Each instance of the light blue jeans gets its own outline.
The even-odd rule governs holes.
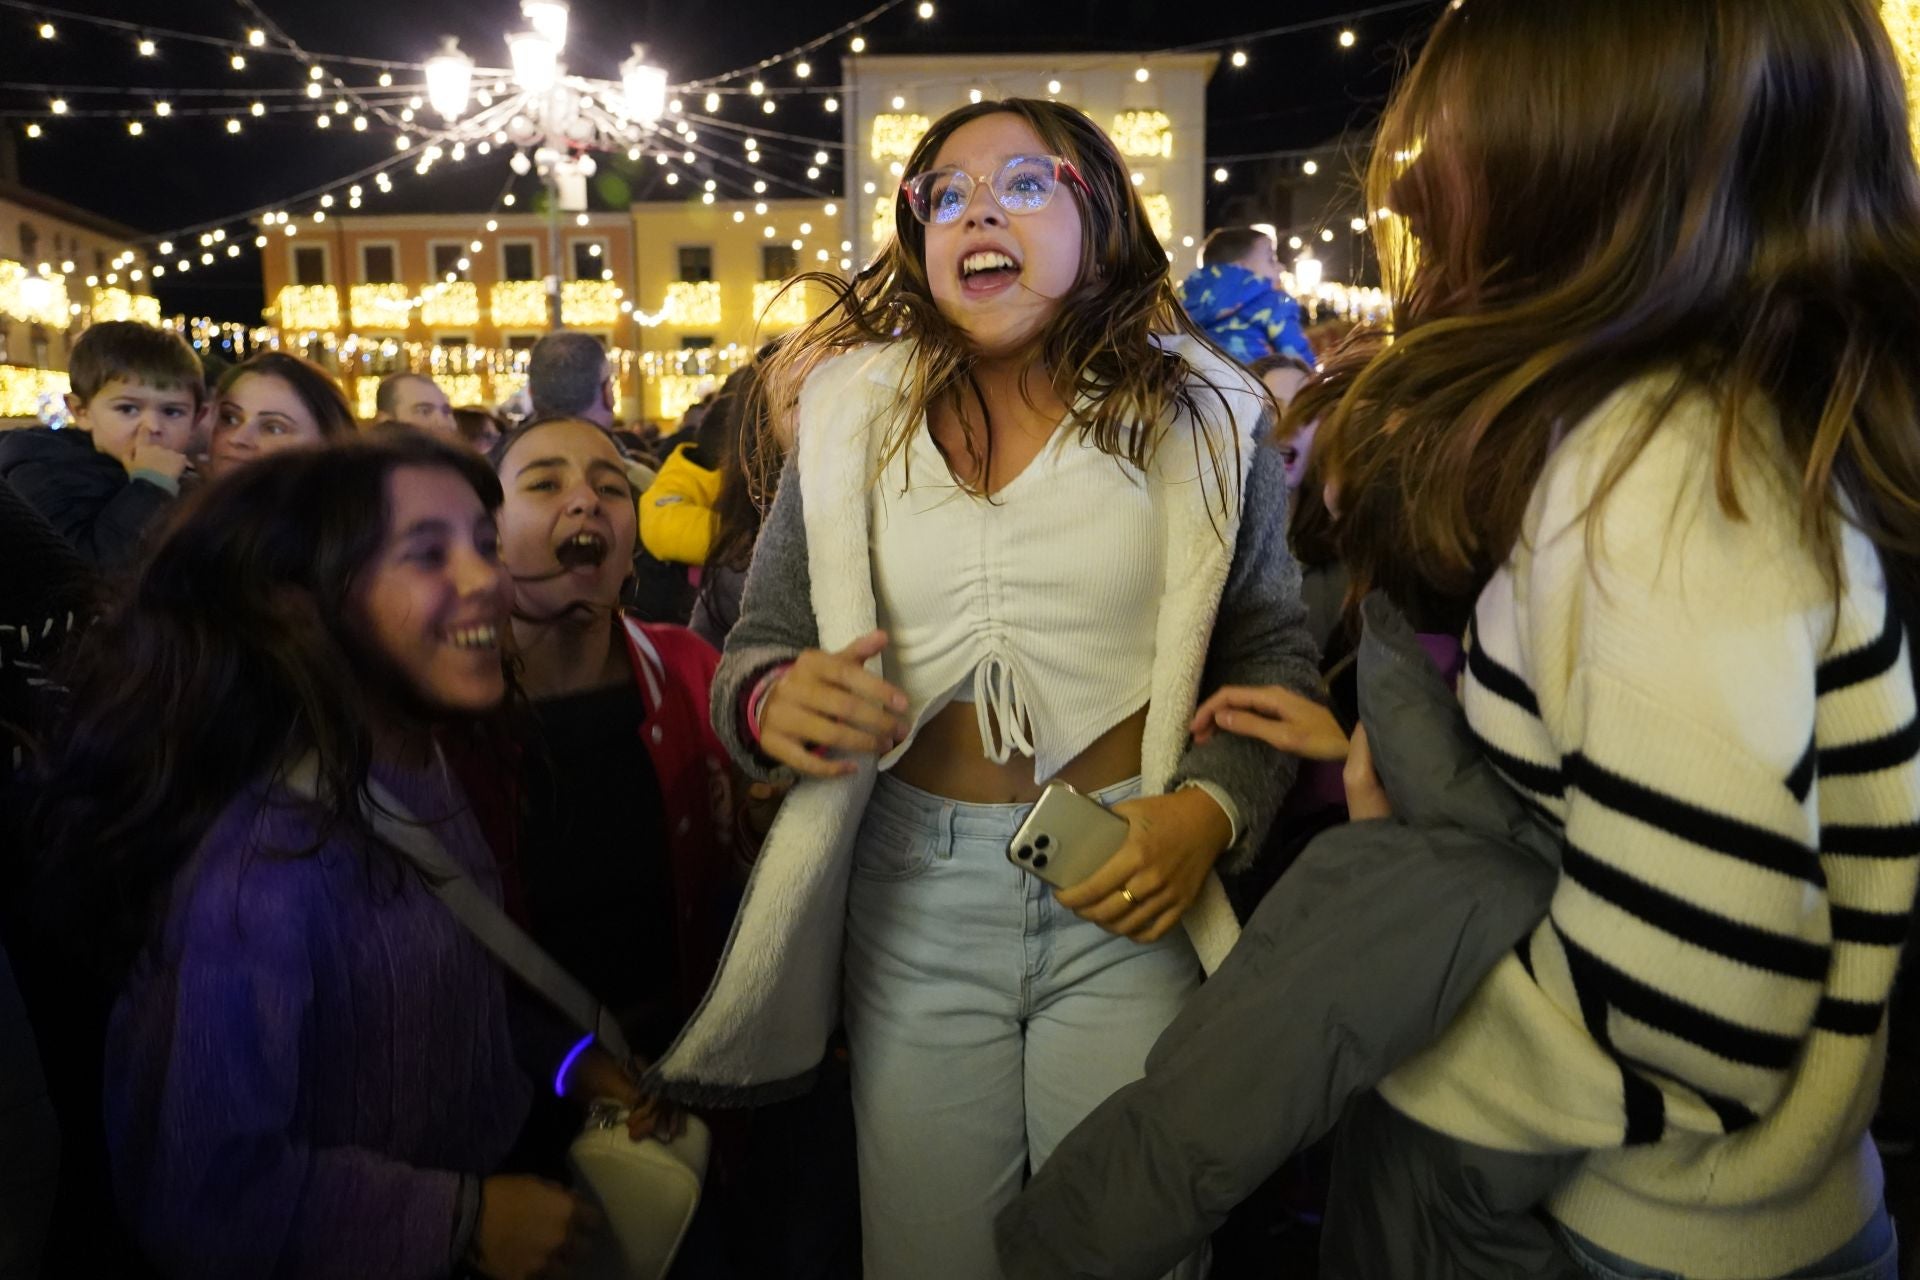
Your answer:
[[[860,1177],[865,1273],[868,1280],[988,1280],[1001,1275],[992,1242],[992,1219],[1072,1128],[1112,1092],[1142,1076],[1148,1050],[1201,980],[1197,958],[1182,929],[1147,946],[1113,935],[1058,906],[1050,887],[1007,862],[1006,845],[1031,806],[963,804],[935,796],[882,774],[858,831],[849,900],[844,984]],[[1108,806],[1138,794],[1137,778],[1094,794]],[[1205,1254],[1186,1261],[1173,1275],[1196,1278],[1206,1274]]]
[[[1787,1275],[1781,1280],[1899,1280],[1897,1236],[1885,1204],[1856,1236],[1829,1256]],[[1572,1257],[1584,1273],[1599,1280],[1686,1280],[1677,1274],[1648,1268],[1606,1250],[1563,1227],[1556,1227]]]

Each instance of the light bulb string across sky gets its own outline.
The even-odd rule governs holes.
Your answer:
[[[293,57],[312,70],[325,62],[386,68],[420,69],[424,64],[314,54],[302,48],[266,17],[253,0],[235,0],[262,25],[257,30],[286,46],[278,49],[260,39],[243,42],[176,32],[167,33],[147,25],[93,17],[22,0],[0,0],[0,8],[44,14],[151,35],[164,33],[168,39],[192,36],[199,43]],[[708,93],[738,95],[751,90],[723,86],[723,82],[778,66],[825,46],[903,5],[908,0],[891,0],[804,44],[736,70],[677,86],[679,92],[704,90]],[[1369,8],[1158,51],[1172,53],[1231,47],[1237,44],[1329,26],[1431,3],[1435,0],[1398,0]],[[227,108],[181,108],[163,114],[197,117],[228,116],[230,133],[241,120],[271,115],[312,115],[339,114],[329,103],[318,101],[263,107],[264,93],[312,95],[304,84],[298,88],[250,93],[246,89],[200,91],[236,98],[252,97],[251,108],[244,117]],[[453,135],[448,131],[433,131],[413,121],[395,117],[387,108],[419,96],[390,88],[375,100],[336,76],[331,76],[333,89],[404,137],[445,146]],[[324,194],[356,179],[392,169],[414,157],[404,145],[401,154],[387,157],[348,176],[259,208],[164,234],[166,239],[249,219]],[[831,153],[846,150],[844,140],[810,137],[763,129],[713,116],[685,114],[682,118],[697,121],[708,129],[743,137],[777,139]],[[708,157],[713,162],[762,182],[770,181],[810,196],[821,194],[792,179],[760,169],[696,143],[688,143],[682,148]],[[811,84],[800,86],[763,86],[758,98],[842,93],[845,87]],[[138,118],[146,113],[84,110],[74,111],[69,104],[55,114],[77,118]],[[64,92],[133,92],[102,87],[71,86]],[[508,76],[506,71],[475,68],[474,76],[489,78]],[[1209,159],[1208,165],[1242,159],[1266,158],[1263,154]],[[655,138],[669,148],[684,142],[661,131]],[[18,110],[3,110],[0,118],[43,114]],[[1075,58],[1059,59],[1061,70],[1070,74]],[[944,83],[964,82],[968,76],[938,77]],[[795,159],[782,148],[768,148],[774,155]],[[1304,152],[1275,152],[1274,157]],[[183,97],[194,91],[172,90]],[[33,91],[46,92],[46,87],[34,86]],[[1152,58],[1151,52],[1133,56]]]

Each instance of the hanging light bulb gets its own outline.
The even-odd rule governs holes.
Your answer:
[[[466,112],[470,96],[473,66],[472,59],[459,49],[456,37],[444,37],[441,50],[427,60],[424,67],[428,99],[434,110],[450,123]]]
[[[558,78],[558,48],[549,38],[538,30],[511,34],[507,39],[515,84],[530,94],[542,94],[552,90]]]
[[[522,13],[534,30],[546,38],[557,53],[565,47],[568,31],[569,8],[565,0],[522,0],[521,7]]]
[[[648,124],[656,123],[665,113],[668,82],[665,70],[647,62],[644,45],[634,42],[631,55],[620,67],[629,118]]]
[[[704,99],[704,109],[709,115],[720,109],[721,100],[717,93],[709,92]]]
[[[156,57],[157,49],[156,42],[149,38],[143,38],[138,42],[137,49],[141,57]]]
[[[796,77],[802,79],[810,78],[812,72],[812,68],[809,62],[802,60],[796,64],[794,69]]]
[[[516,175],[524,176],[531,172],[532,162],[524,151],[516,151],[509,161],[509,166]]]

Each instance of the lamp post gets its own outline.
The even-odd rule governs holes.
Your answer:
[[[562,327],[559,216],[587,210],[587,181],[598,169],[592,150],[649,148],[667,111],[668,79],[664,70],[649,63],[639,43],[621,66],[618,82],[569,75],[562,60],[570,17],[566,0],[520,0],[527,28],[505,36],[512,70],[487,75],[505,77],[475,91],[475,65],[450,37],[425,65],[429,102],[445,122],[421,162],[430,166],[441,143],[487,150],[496,145],[514,148],[509,164],[518,175],[537,171],[549,190],[549,271],[544,279],[551,328]]]

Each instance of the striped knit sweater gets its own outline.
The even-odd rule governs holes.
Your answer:
[[[1890,607],[1878,557],[1863,535],[1847,532],[1839,602],[1800,535],[1787,467],[1750,464],[1735,478],[1744,520],[1726,516],[1713,493],[1714,406],[1700,393],[1681,397],[1590,523],[1584,516],[1616,450],[1663,402],[1671,381],[1648,380],[1620,392],[1558,446],[1537,486],[1518,548],[1478,601],[1463,696],[1471,725],[1508,781],[1565,832],[1565,861],[1549,917],[1487,978],[1442,1040],[1390,1077],[1381,1092],[1411,1118],[1463,1140],[1505,1150],[1595,1152],[1548,1206],[1568,1228],[1636,1262],[1705,1279],[1781,1275],[1828,1254],[1861,1229],[1882,1198],[1880,1165],[1867,1133],[1885,1062],[1885,1012],[1920,873],[1920,738],[1906,632]],[[1760,420],[1758,435],[1778,442],[1777,425]]]

